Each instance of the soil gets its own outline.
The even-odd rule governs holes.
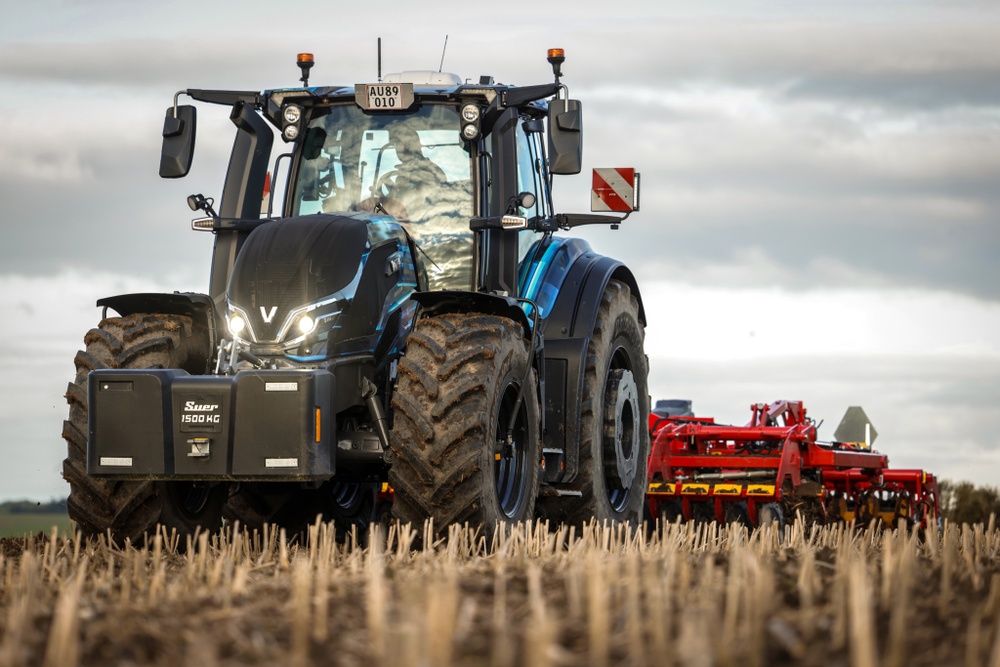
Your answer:
[[[81,664],[177,665],[354,664],[441,665],[883,665],[1000,665],[1000,530],[955,525],[921,536],[903,531],[789,527],[783,532],[691,524],[671,526],[643,535],[592,527],[579,534],[539,526],[498,533],[489,546],[468,531],[453,530],[449,538],[413,551],[416,535],[395,527],[367,548],[337,542],[332,525],[314,525],[306,545],[287,544],[277,536],[202,536],[183,550],[158,538],[145,550],[45,536],[0,539],[0,665]]]

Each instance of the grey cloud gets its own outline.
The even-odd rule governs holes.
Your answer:
[[[727,221],[678,220],[677,216],[666,215],[650,221],[648,211],[637,213],[619,232],[583,231],[601,251],[627,260],[646,277],[681,280],[690,284],[758,286],[772,285],[792,290],[850,286],[871,289],[907,287],[948,290],[1000,301],[1000,270],[995,259],[1000,242],[1000,230],[987,220],[977,225],[943,229],[935,219],[897,220],[897,228],[889,227],[880,217],[855,217],[846,225],[837,210],[811,211],[805,206],[793,210],[739,211]],[[801,220],[808,215],[808,224]]]
[[[218,43],[206,43],[202,40],[182,39],[114,40],[91,43],[42,43],[38,44],[10,43],[0,46],[0,77],[30,83],[51,82],[75,88],[97,85],[102,87],[131,89],[165,85],[174,92],[180,88],[261,86],[276,69],[276,61],[287,60],[289,55],[267,47],[242,50],[238,58]],[[295,68],[291,66],[284,68],[291,74]],[[287,74],[281,79],[291,85]]]
[[[190,36],[174,38],[122,39],[117,36],[87,43],[46,42],[30,44],[22,42],[0,43],[0,78],[29,84],[52,83],[71,89],[86,87],[130,91],[166,88],[170,94],[183,88],[209,88],[255,90],[299,86],[300,72],[295,63],[296,51],[308,51],[303,45],[320,43],[321,47],[312,49],[317,62],[311,73],[311,82],[327,85],[352,84],[359,77],[375,80],[377,73],[376,35],[342,43],[324,36],[318,41],[315,35],[292,41],[274,41],[269,29],[261,33],[258,41],[252,43],[249,34],[214,34],[208,39]],[[442,45],[435,34],[433,44],[412,35],[387,42],[383,50],[383,73],[408,69],[438,69]],[[485,36],[449,47],[447,61],[461,68],[462,77],[477,77],[481,73],[502,74],[496,70],[497,58],[484,58],[481,51],[492,39]],[[516,54],[499,59],[505,70],[515,72],[533,71],[548,80],[551,76],[543,47],[531,56]],[[528,62],[534,63],[530,68],[518,66]]]
[[[764,12],[741,21],[728,16],[690,17],[666,7],[646,7],[650,16],[607,17],[596,30],[588,20],[564,21],[554,40],[567,49],[566,82],[572,87],[592,88],[614,82],[636,89],[660,89],[688,81],[777,89],[790,99],[849,99],[892,108],[934,108],[961,105],[996,105],[1000,93],[994,83],[1000,68],[993,27],[1000,12],[983,10],[979,20],[944,9],[929,15],[918,12],[888,21],[849,19],[817,20],[799,15]],[[375,35],[358,34],[350,41],[332,40],[320,24],[305,26],[292,43],[273,39],[269,23],[225,30],[234,18],[214,9],[223,28],[208,30],[210,14],[192,22],[184,37],[164,38],[148,25],[127,31],[131,35],[150,33],[147,37],[120,38],[122,31],[98,30],[89,41],[11,41],[0,47],[0,77],[27,82],[54,81],[74,86],[137,87],[164,85],[176,90],[183,87],[265,88],[295,84],[299,74],[293,63],[295,50],[313,50],[318,55],[313,81],[351,82],[362,73],[375,76]],[[468,78],[489,73],[501,81],[524,83],[549,76],[543,49],[553,45],[553,30],[491,15],[489,23],[471,40],[465,32],[451,31],[445,63]],[[384,40],[385,71],[438,68],[447,25],[426,20],[423,33],[410,32]],[[347,20],[364,21],[348,9],[337,12],[338,25]]]
[[[123,196],[133,181],[122,179],[114,187],[108,186],[80,197],[78,187],[54,192],[48,187],[21,188],[17,194],[46,199],[47,207],[43,212],[21,199],[7,210],[19,223],[6,227],[0,250],[0,265],[4,272],[28,275],[53,274],[63,268],[74,267],[82,271],[109,270],[129,272],[139,275],[157,275],[177,270],[178,264],[185,265],[201,260],[207,270],[212,236],[191,232],[188,221],[192,216],[183,201],[187,193],[177,192],[174,201],[161,195],[145,199],[150,208],[137,208],[136,195],[141,195],[143,190],[134,188]],[[7,187],[0,187],[0,199],[8,196]],[[98,225],[95,220],[105,221]]]
[[[23,156],[0,167],[0,201],[4,201],[4,243],[0,245],[0,270],[5,273],[53,275],[66,266],[88,271],[119,271],[147,275],[196,270],[207,274],[213,236],[190,231],[191,213],[184,199],[194,191],[217,196],[221,186],[233,134],[226,112],[203,114],[194,168],[188,179],[167,182],[157,176],[161,118],[169,102],[169,94],[164,100],[131,102],[115,106],[117,113],[107,113],[102,109],[73,116],[74,124],[62,123],[58,113],[28,119],[16,115],[19,133],[0,137],[1,152]]]
[[[660,17],[629,26],[612,24],[602,32],[590,35],[596,43],[627,44],[626,48],[611,48],[583,55],[584,61],[573,70],[585,86],[601,86],[613,81],[635,88],[673,86],[685,82],[705,82],[722,85],[780,90],[790,99],[847,99],[894,108],[933,108],[962,105],[995,105],[1000,95],[995,84],[1000,68],[1000,55],[995,48],[997,9],[973,18],[961,12],[938,11],[931,17],[894,15],[890,21],[866,21],[862,19],[819,20],[800,17],[762,16],[736,21],[732,17],[678,20]]]
[[[618,234],[587,230],[583,234],[607,244],[603,248],[638,265],[655,266],[659,276],[711,284],[773,284],[794,290],[852,284],[872,288],[906,285],[968,293],[1000,300],[1000,269],[995,261],[1000,244],[996,213],[1000,208],[1000,157],[993,148],[999,110],[972,111],[952,107],[892,114],[866,112],[863,103],[816,104],[784,100],[773,92],[710,87],[666,91],[665,98],[643,97],[639,109],[615,109],[621,88],[603,91],[586,109],[589,125],[596,116],[606,127],[585,150],[586,166],[634,164],[643,174],[643,209]],[[567,198],[557,189],[561,209],[585,200],[577,189]],[[640,244],[630,234],[643,234]]]
[[[895,109],[935,109],[964,106],[995,106],[1000,104],[1000,89],[996,84],[1000,69],[1000,63],[994,66],[977,69],[953,69],[943,72],[884,72],[869,74],[847,73],[847,72],[813,76],[805,80],[797,81],[787,86],[786,94],[789,99],[803,98],[848,100],[854,104],[876,104]]]

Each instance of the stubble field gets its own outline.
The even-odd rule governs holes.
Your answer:
[[[147,548],[118,547],[56,535],[0,541],[0,665],[375,665],[735,665],[985,665],[1000,667],[1000,530],[990,526],[946,526],[922,536],[904,530],[854,529],[845,526],[749,530],[740,526],[670,525],[643,534],[592,526],[579,531],[535,525],[501,534],[488,546],[469,531],[452,529],[449,539],[416,548],[418,534],[395,526],[366,546],[336,543],[332,526],[316,524],[304,544],[289,544],[280,534],[201,536],[185,549],[158,535]]]

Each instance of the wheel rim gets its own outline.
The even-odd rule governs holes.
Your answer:
[[[349,512],[356,509],[362,504],[363,500],[361,489],[361,485],[357,484],[343,483],[338,483],[334,486],[333,493],[333,500],[342,511]]]
[[[767,503],[760,507],[758,511],[758,522],[760,526],[765,526],[773,523],[780,528],[783,522],[783,514],[779,505],[772,503]]]
[[[195,519],[200,517],[205,511],[210,501],[212,488],[207,484],[196,482],[176,482],[171,484],[172,494],[180,511],[189,518]]]
[[[527,422],[527,411],[523,400],[516,406],[517,415],[509,434],[507,430],[511,422],[518,399],[519,387],[512,383],[507,385],[502,398],[496,424],[494,462],[495,487],[500,510],[504,516],[510,519],[516,518],[525,500],[525,490],[528,473],[527,467],[530,463],[526,456],[529,434]]]
[[[612,356],[606,379],[604,414],[603,454],[604,460],[604,479],[609,503],[614,512],[623,512],[629,507],[632,497],[632,489],[643,480],[635,480],[638,462],[640,427],[638,390],[632,370],[632,364],[627,352],[623,347],[618,347]]]

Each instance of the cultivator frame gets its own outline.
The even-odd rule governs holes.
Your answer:
[[[828,471],[824,476],[827,493],[827,515],[829,519],[838,519],[848,522],[856,520],[863,525],[875,520],[894,526],[902,519],[920,527],[927,527],[928,523],[937,521],[939,514],[939,492],[936,476],[921,469],[886,469],[881,472],[881,483],[877,485],[856,470],[840,471]]]
[[[671,415],[654,410],[648,418],[652,442],[648,471],[647,511],[652,518],[730,522],[737,521],[754,526],[774,521],[781,524],[798,516],[816,523],[878,520],[893,525],[900,520],[923,527],[938,516],[938,495],[935,477],[921,470],[890,470],[887,456],[858,443],[818,443],[817,428],[801,401],[781,401],[751,404],[751,420],[744,426],[720,425],[712,418]]]

